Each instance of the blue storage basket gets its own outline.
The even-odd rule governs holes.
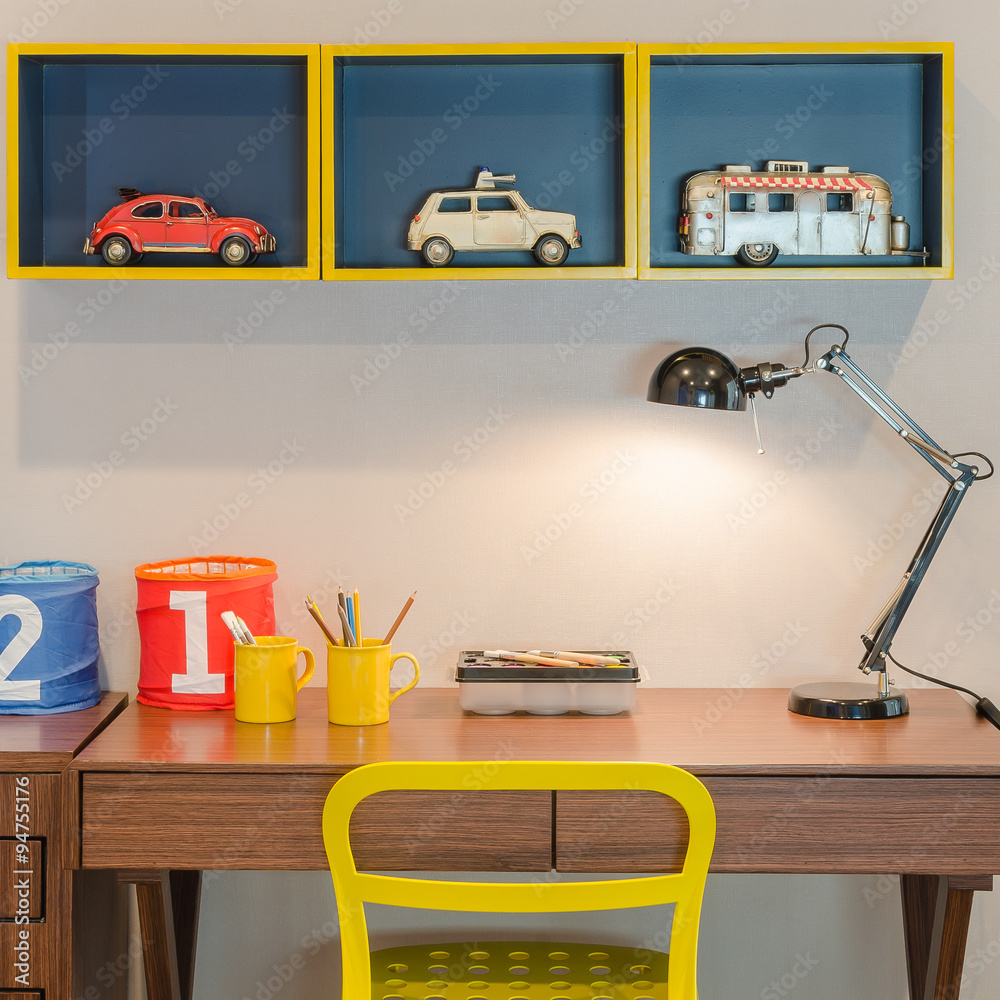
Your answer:
[[[0,567],[0,714],[50,714],[84,709],[98,704],[101,694],[98,673],[99,648],[96,591],[99,581],[97,570],[89,564],[59,561],[35,561]]]

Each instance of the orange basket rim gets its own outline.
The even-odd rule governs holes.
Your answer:
[[[135,569],[136,579],[182,581],[207,581],[229,579],[240,579],[277,573],[276,564],[271,560],[262,558],[225,555],[212,555],[187,559],[172,559],[139,565]]]

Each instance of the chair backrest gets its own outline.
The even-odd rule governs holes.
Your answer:
[[[696,1000],[696,956],[701,904],[715,837],[715,809],[706,787],[689,772],[663,763],[491,761],[487,762],[388,762],[359,766],[338,780],[328,795],[323,814],[323,835],[337,897],[343,957],[343,998],[371,1000],[369,944],[363,906],[366,902],[417,908],[480,912],[539,913],[618,909],[675,903],[670,946],[668,1000]],[[357,872],[348,833],[351,814],[360,801],[379,792],[394,790],[465,791],[471,772],[492,775],[483,786],[486,790],[577,790],[656,791],[676,801],[686,813],[690,832],[681,872],[622,879],[574,882],[546,881],[491,883],[401,877]]]

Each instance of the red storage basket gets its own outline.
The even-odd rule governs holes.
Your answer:
[[[196,560],[171,560],[138,566],[135,571],[137,586],[137,614],[141,648],[138,700],[150,706],[191,710],[225,709],[234,707],[234,661],[233,638],[221,617],[222,611],[233,610],[255,635],[274,635],[273,584],[277,577],[274,561],[233,556],[210,556]]]

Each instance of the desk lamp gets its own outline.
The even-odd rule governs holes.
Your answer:
[[[909,711],[906,693],[895,688],[887,673],[887,659],[909,673],[972,695],[977,701],[977,709],[1000,728],[1000,714],[992,703],[969,690],[913,671],[896,661],[889,653],[893,638],[959,506],[973,482],[994,474],[991,461],[976,451],[952,455],[939,446],[858,367],[845,351],[850,333],[840,324],[820,324],[808,332],[805,339],[805,360],[799,368],[772,362],[741,368],[723,354],[704,348],[687,348],[671,354],[660,363],[649,380],[648,401],[717,410],[745,411],[749,400],[754,422],[759,454],[764,454],[754,401],[757,392],[770,399],[775,390],[804,375],[823,371],[836,375],[949,483],[949,488],[899,584],[860,638],[866,650],[858,666],[864,675],[876,674],[877,686],[861,682],[823,682],[800,685],[791,691],[787,706],[794,714],[833,719],[885,719],[903,716]],[[844,340],[809,366],[809,339],[815,331],[830,327],[844,332]],[[990,473],[981,476],[977,466],[958,461],[969,456],[981,457],[990,467]]]

